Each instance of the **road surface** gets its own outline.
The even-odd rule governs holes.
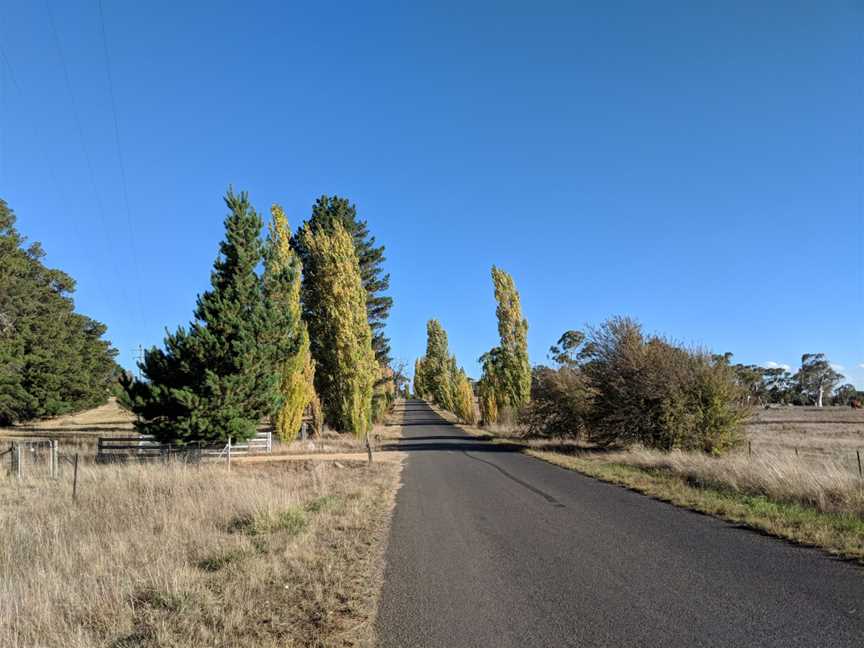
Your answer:
[[[468,436],[419,401],[408,401],[402,447],[409,452],[392,524],[377,630],[382,648],[438,647],[643,646],[864,647],[864,569],[814,550],[789,544],[713,518],[690,512]]]

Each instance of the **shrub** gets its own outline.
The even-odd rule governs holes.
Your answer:
[[[587,436],[587,419],[590,414],[592,391],[582,371],[577,368],[564,366],[556,370],[545,366],[538,366],[532,370],[531,402],[520,412],[520,421],[529,435],[543,435],[569,437]]]
[[[581,355],[582,369],[594,392],[588,421],[594,440],[606,444],[640,443],[648,447],[666,450],[675,448],[720,453],[732,447],[740,440],[738,430],[748,413],[742,404],[744,395],[727,360],[701,351],[682,348],[656,336],[646,337],[638,323],[628,318],[615,318],[590,331]]]

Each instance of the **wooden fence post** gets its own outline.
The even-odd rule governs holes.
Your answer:
[[[231,445],[232,445],[230,436],[229,435],[227,446],[227,465],[229,472],[231,468]]]
[[[861,454],[860,449],[856,451],[858,465],[859,479],[864,478],[864,473],[862,473],[862,467]]]
[[[73,483],[72,496],[73,502],[77,500],[78,469],[79,461],[79,453],[76,452],[74,456],[73,473]]]
[[[52,480],[58,478],[58,455],[59,457],[58,449],[59,441],[53,438],[50,442],[50,472]]]
[[[748,440],[748,457],[752,457],[752,442]]]
[[[12,462],[13,460],[13,471],[16,478],[21,479],[23,475],[22,458],[22,449],[20,443],[13,443]]]

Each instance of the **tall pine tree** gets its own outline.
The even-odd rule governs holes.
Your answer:
[[[0,199],[0,426],[36,418],[63,414],[96,406],[105,402],[119,369],[114,360],[117,351],[102,337],[107,329],[104,325],[74,311],[72,296],[75,288],[75,281],[64,272],[43,265],[44,252],[38,242],[25,247],[26,240],[15,228],[16,217],[5,202]]]
[[[165,349],[151,348],[139,365],[146,380],[126,382],[133,410],[140,418],[138,429],[163,441],[182,443],[205,441],[245,440],[253,436],[260,418],[276,411],[279,402],[278,347],[274,343],[272,313],[265,303],[262,281],[255,271],[262,259],[261,219],[251,206],[246,193],[235,194],[229,189],[225,199],[229,212],[225,220],[226,233],[211,275],[211,288],[198,298],[193,321],[187,330],[182,327],[165,337]]]
[[[373,388],[380,371],[372,346],[372,336],[366,313],[366,292],[363,287],[359,264],[351,236],[341,222],[337,221],[329,228],[302,228],[299,239],[306,255],[304,263],[304,302],[313,350],[317,350],[316,365],[316,385],[328,424],[338,430],[351,432],[362,439],[371,429]]]
[[[383,269],[385,246],[376,246],[376,239],[369,233],[367,221],[358,219],[355,206],[343,197],[323,195],[315,202],[310,219],[302,224],[296,235],[294,244],[305,268],[308,260],[308,251],[305,246],[303,232],[324,230],[331,233],[335,223],[341,223],[352,238],[359,264],[362,284],[366,292],[366,306],[367,318],[373,337],[372,344],[376,358],[382,367],[390,365],[390,344],[384,330],[393,299],[383,293],[389,289],[390,276]],[[303,302],[304,306],[304,317],[308,323],[316,311],[316,306],[312,301],[315,293],[308,285],[308,281],[304,280]],[[312,338],[312,355],[320,364],[322,356],[314,335]]]
[[[274,204],[271,208],[271,219],[265,255],[264,288],[268,306],[272,310],[271,318],[275,346],[280,357],[278,369],[280,376],[280,390],[282,401],[273,418],[277,435],[284,441],[290,441],[296,438],[301,426],[304,411],[314,397],[314,378],[315,368],[310,352],[310,342],[306,324],[302,321],[300,299],[302,268],[299,257],[292,248],[290,228],[284,212],[280,206]]]

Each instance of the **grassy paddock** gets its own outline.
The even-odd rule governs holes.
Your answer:
[[[380,581],[386,530],[398,480],[398,464],[352,465],[299,463],[236,467],[229,474],[223,466],[87,466],[82,470],[78,504],[70,504],[68,481],[0,479],[0,577],[0,645],[15,648],[35,646],[73,648],[141,646],[366,646],[374,642],[372,623]]]

